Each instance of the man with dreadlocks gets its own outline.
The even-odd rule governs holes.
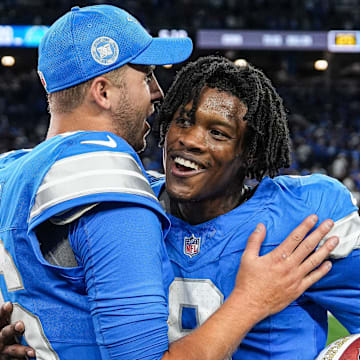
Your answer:
[[[329,231],[334,221],[325,221],[300,244],[301,240],[311,227],[307,225],[312,213],[318,213],[317,219],[325,220],[330,217],[337,221],[356,211],[349,194],[340,184],[329,179],[316,177],[304,180],[285,178],[264,178],[265,174],[275,175],[279,168],[289,164],[289,138],[282,102],[269,81],[262,72],[252,67],[238,68],[224,58],[208,57],[189,64],[178,75],[166,98],[160,114],[162,142],[165,146],[166,192],[163,178],[152,178],[152,186],[170,215],[173,226],[166,244],[176,277],[169,289],[169,339],[173,341],[189,333],[208,318],[228,298],[223,308],[231,309],[230,294],[236,282],[236,289],[232,294],[247,293],[244,301],[235,301],[237,305],[243,305],[243,310],[229,313],[220,319],[216,315],[211,318],[224,325],[220,331],[208,322],[199,328],[213,336],[211,341],[193,342],[184,355],[189,359],[195,356],[197,350],[207,348],[206,355],[196,359],[211,359],[224,358],[223,351],[230,356],[239,342],[236,334],[244,323],[248,325],[243,335],[258,321],[270,315],[285,307],[280,293],[299,288],[298,273],[303,273],[302,289],[292,299],[326,273],[326,262],[314,272],[309,273],[336,244],[336,238],[328,237],[326,245],[303,261],[317,244],[316,237]],[[233,359],[265,359],[274,358],[290,360],[312,358],[322,348],[326,310],[319,310],[317,296],[321,305],[322,296],[315,294],[313,301],[309,292],[309,300],[301,300],[278,315],[266,319],[251,331],[241,348],[233,355]],[[343,203],[338,210],[330,203],[328,212],[321,200],[326,189],[330,189]],[[304,338],[311,350],[300,349],[288,340],[294,335],[293,326]],[[273,269],[288,267],[282,273],[279,292],[276,297],[261,284],[278,285],[280,276]],[[0,348],[6,348],[16,328],[12,325],[7,339],[5,328],[0,335]],[[264,237],[266,228],[260,222],[266,225],[268,233],[262,252],[268,252],[279,245],[276,250],[264,257],[258,256],[260,245],[259,236]],[[251,266],[254,275],[245,281],[235,277],[242,257],[240,275]],[[245,178],[251,176],[261,181],[256,190],[245,186]],[[298,225],[298,217],[307,218],[300,231],[290,231]],[[4,325],[6,309],[0,308],[0,324]],[[214,353],[214,344],[223,344],[222,352]],[[268,258],[271,254],[278,254],[270,267]],[[281,341],[282,330],[290,330]],[[343,227],[337,224],[337,228],[343,235]],[[296,314],[296,326],[290,318]],[[308,335],[319,333],[320,339]],[[348,279],[346,283],[351,289],[353,284]],[[257,232],[249,238],[255,227]],[[278,304],[275,311],[271,304]],[[289,274],[295,279],[289,282]],[[184,339],[176,344],[185,344]],[[320,321],[312,321],[311,316]],[[248,318],[255,320],[250,324]],[[230,341],[235,345],[228,347]],[[348,224],[357,222],[348,220]],[[22,353],[18,347],[20,359]]]
[[[158,191],[171,220],[172,229],[166,243],[176,278],[170,288],[169,339],[173,341],[187,334],[205,320],[229,295],[235,284],[236,273],[249,235],[258,222],[264,223],[267,230],[267,236],[262,246],[262,253],[267,253],[281,243],[287,233],[298,224],[299,219],[313,213],[317,214],[320,221],[330,217],[336,224],[329,234],[339,235],[340,244],[332,254],[333,267],[331,272],[280,313],[268,317],[253,328],[233,355],[233,359],[250,360],[280,359],[287,360],[313,360],[326,344],[327,332],[327,311],[331,311],[352,333],[360,333],[360,283],[357,278],[360,271],[360,222],[356,206],[349,191],[338,181],[322,175],[314,175],[302,177],[284,176],[274,177],[280,169],[290,165],[290,142],[286,116],[282,100],[264,73],[250,65],[238,67],[225,58],[209,56],[189,64],[179,72],[164,101],[159,117],[166,173],[166,193],[158,182]],[[252,189],[245,184],[248,178],[256,178],[260,183]],[[287,253],[282,256],[287,261]]]

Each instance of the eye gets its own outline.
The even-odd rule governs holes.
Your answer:
[[[178,126],[183,127],[188,127],[192,125],[192,123],[191,119],[183,117],[180,117],[176,118],[175,122]]]
[[[213,137],[218,140],[224,140],[230,138],[227,134],[217,129],[211,129],[210,132]]]
[[[145,77],[145,82],[148,84],[150,84],[153,78],[153,71],[152,71],[148,73],[147,73]]]

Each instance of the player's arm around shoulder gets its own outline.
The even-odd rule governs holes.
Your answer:
[[[163,264],[166,254],[163,241],[162,227],[158,215],[148,208],[137,205],[121,204],[114,202],[100,204],[73,224],[70,230],[70,241],[78,262],[84,269],[85,282],[98,345],[103,359],[139,359],[147,357],[159,357],[168,348],[167,331],[167,286],[173,276],[169,265]]]
[[[330,238],[321,249],[309,256],[317,245],[322,237],[328,233],[333,224],[331,220],[322,223],[319,227],[303,240],[306,235],[313,227],[317,220],[317,216],[311,216],[299,225],[276,249],[264,256],[259,256],[259,249],[267,231],[261,223],[249,238],[248,244],[243,256],[242,263],[236,282],[235,290],[220,309],[215,313],[200,327],[191,334],[173,343],[163,351],[148,358],[169,360],[174,359],[195,360],[221,360],[231,355],[248,331],[259,321],[285,307],[300,295],[307,288],[326,274],[331,267],[331,263],[327,262],[321,264],[338,242],[338,238]],[[3,328],[0,335],[0,340],[7,344],[11,343],[12,336],[16,335],[13,324]],[[119,355],[118,359],[142,359],[137,355],[136,343],[131,343],[131,349],[122,348],[129,352],[124,356]],[[27,349],[15,344],[18,354],[24,354]],[[92,307],[96,319],[99,315],[95,303]],[[101,324],[110,325],[110,330],[114,328],[113,322],[107,323],[105,313],[105,321]],[[2,354],[6,354],[11,345],[3,348]],[[127,294],[116,293],[122,298],[127,299]],[[109,267],[100,260],[100,267]],[[109,335],[109,329],[106,325],[105,335]],[[111,358],[106,351],[103,358]],[[155,335],[155,345],[160,338]],[[4,326],[7,320],[1,317]],[[123,264],[128,272],[130,268]],[[105,281],[108,277],[99,279]],[[111,292],[111,286],[106,292]],[[163,336],[163,331],[157,333]],[[96,287],[96,282],[91,286]],[[145,327],[151,332],[151,328]]]

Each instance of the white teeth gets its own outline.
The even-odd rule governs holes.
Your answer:
[[[191,161],[184,159],[180,157],[177,157],[174,159],[175,163],[195,170],[199,170],[201,168],[197,164]]]

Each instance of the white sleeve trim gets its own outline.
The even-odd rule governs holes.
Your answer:
[[[359,215],[357,211],[356,211],[335,222],[334,226],[324,239],[320,242],[319,246],[323,245],[326,240],[332,236],[338,236],[340,241],[336,248],[330,253],[330,257],[335,259],[342,258],[346,257],[349,253],[355,249],[360,248],[360,219]]]

